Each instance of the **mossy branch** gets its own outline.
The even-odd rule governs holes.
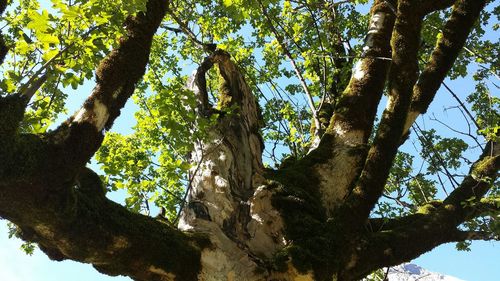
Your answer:
[[[373,4],[370,14],[371,18],[366,37],[363,57],[359,60],[348,85],[336,105],[335,109],[327,113],[320,110],[320,120],[323,124],[328,123],[326,130],[316,148],[312,149],[302,163],[310,162],[315,179],[319,182],[323,204],[329,214],[333,213],[336,206],[343,203],[343,199],[352,189],[360,173],[366,158],[369,137],[373,128],[373,123],[375,119],[377,106],[382,96],[390,63],[389,55],[391,51],[390,40],[395,20],[395,14],[392,8],[394,1],[385,1],[379,0]],[[332,179],[342,177],[342,182],[331,183]],[[324,122],[321,117],[329,118],[329,122]]]
[[[75,157],[78,161],[75,165],[81,167],[89,160],[101,144],[103,130],[110,129],[114,121],[119,115],[121,110],[134,91],[136,83],[143,77],[148,61],[153,37],[166,13],[168,1],[158,0],[148,0],[145,11],[133,16],[128,17],[124,24],[126,31],[126,35],[120,39],[119,46],[110,53],[100,63],[96,73],[97,83],[92,93],[84,103],[82,108],[50,134],[50,141],[66,148],[65,149],[81,157]]]
[[[356,277],[368,273],[377,268],[395,265],[411,260],[441,244],[449,242],[458,242],[468,240],[485,240],[498,239],[498,237],[489,233],[473,231],[464,231],[459,229],[460,224],[477,217],[486,215],[500,210],[500,201],[496,198],[482,198],[490,188],[497,177],[500,166],[500,148],[492,156],[490,143],[483,154],[475,163],[470,170],[470,174],[462,182],[458,188],[443,201],[432,202],[420,207],[416,213],[403,217],[392,219],[384,219],[380,218],[370,219],[366,225],[364,233],[356,245],[363,245],[356,248],[356,255],[359,259],[355,266],[347,271],[347,275]],[[407,241],[412,241],[411,245]]]
[[[400,228],[373,233],[368,234],[359,240],[357,246],[355,255],[357,258],[355,264],[346,270],[343,274],[346,280],[357,280],[365,276],[378,268],[394,266],[412,260],[423,254],[444,243],[457,242],[468,240],[486,240],[497,239],[491,233],[487,233],[475,231],[463,231],[447,221],[445,215],[437,219],[427,215],[413,218],[413,223]]]
[[[360,221],[365,219],[381,194],[393,159],[401,142],[401,138],[405,133],[409,124],[413,123],[416,114],[409,116],[409,112],[416,108],[423,112],[430,104],[441,83],[455,60],[480,12],[484,7],[486,1],[476,1],[462,0],[457,3],[452,14],[445,27],[445,33],[433,54],[431,61],[419,79],[418,85],[414,87],[418,72],[417,57],[420,28],[425,11],[421,10],[409,1],[399,1],[398,10],[399,16],[396,22],[392,40],[393,50],[393,57],[391,69],[389,90],[390,96],[388,104],[382,118],[373,146],[370,151],[358,184],[349,203],[351,210],[364,210],[356,214],[363,214]]]
[[[458,1],[454,0],[422,0],[420,6],[424,11],[427,14],[435,11],[442,10],[448,8],[456,2]]]
[[[382,96],[390,63],[390,59],[379,59],[390,57],[391,50],[390,43],[391,35],[393,31],[395,19],[395,14],[393,10],[393,5],[396,1],[375,1],[371,9],[371,22],[365,39],[363,56],[357,64],[353,72],[349,83],[340,98],[326,133],[332,135],[336,135],[336,131],[358,131],[362,132],[362,138],[360,142],[366,143],[371,133],[376,113],[378,103]]]
[[[482,212],[500,212],[500,198],[492,198],[488,197],[486,198],[482,198],[479,203],[477,203],[476,202],[475,207]]]
[[[366,221],[370,212],[382,194],[394,158],[400,144],[406,115],[410,105],[412,89],[417,77],[418,64],[417,59],[419,37],[423,15],[415,12],[416,4],[412,1],[398,1],[398,14],[391,40],[392,50],[392,57],[391,70],[389,74],[389,100],[383,115],[373,144],[369,151],[364,167],[356,186],[344,205],[340,214],[341,220],[349,220],[356,227],[360,227]]]
[[[467,177],[462,181],[461,185],[452,192],[442,203],[446,205],[452,205],[459,211],[461,216],[460,219],[462,220],[470,216],[475,213],[475,204],[479,203],[484,205],[492,202],[491,199],[486,200],[482,203],[480,203],[482,199],[492,187],[498,176],[498,171],[500,168],[500,148],[496,142],[490,141],[484,150],[480,158],[472,166]]]
[[[0,183],[0,215],[18,225],[22,231],[22,238],[27,241],[36,242],[42,251],[54,260],[71,260],[92,264],[98,271],[112,276],[126,275],[136,280],[181,280],[197,280],[197,275],[200,269],[200,249],[205,245],[204,238],[197,238],[186,235],[167,224],[149,217],[130,212],[126,208],[88,190],[68,187],[65,192],[49,193],[36,184],[29,184],[19,181],[6,185]],[[51,182],[56,186],[61,182]],[[87,178],[85,184],[89,183]]]
[[[13,95],[0,99],[0,174],[0,216],[18,225],[22,230],[22,238],[28,241],[36,242],[51,259],[58,260],[68,259],[93,264],[96,269],[110,275],[127,275],[137,280],[196,280],[200,267],[200,244],[204,239],[189,236],[155,219],[131,212],[124,207],[105,198],[97,175],[90,170],[82,168],[98,148],[102,140],[102,132],[89,120],[81,118],[76,122],[74,116],[53,132],[45,136],[15,134],[24,111],[25,97]],[[104,127],[109,128],[144,73],[148,61],[152,38],[165,14],[167,2],[163,0],[148,0],[146,12],[127,19],[126,24],[127,36],[121,39],[119,47],[111,52],[101,63],[97,72],[97,86],[80,111],[84,112],[94,110],[97,100],[108,112],[109,116]]]
[[[442,36],[439,38],[435,48],[432,53],[429,61],[420,76],[418,82],[414,88],[413,99],[411,106],[411,110],[420,114],[425,113],[450,69],[457,58],[459,53],[465,45],[466,40],[486,3],[486,0],[459,0],[454,6],[451,14],[444,26],[442,32]],[[410,127],[409,123],[406,127]]]

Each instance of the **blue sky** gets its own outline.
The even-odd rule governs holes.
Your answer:
[[[0,281],[61,281],[65,280],[80,281],[113,281],[132,280],[125,277],[111,277],[100,274],[91,266],[70,261],[56,262],[51,261],[37,249],[33,256],[28,256],[20,250],[21,241],[17,239],[9,239],[5,220],[0,220]],[[443,245],[420,257],[413,262],[431,271],[447,274],[468,281],[498,281],[500,276],[500,242],[493,242],[475,241],[471,246],[471,252],[459,252],[455,250],[454,244]],[[121,132],[128,131],[135,122],[132,113],[136,107],[130,102],[113,129]],[[77,91],[71,91],[69,94],[72,98],[68,106],[70,115],[76,110],[91,89],[91,85],[86,85]],[[435,103],[428,112],[435,113],[439,116],[448,115],[444,108],[449,106],[450,97],[441,89],[439,94],[442,98]],[[450,82],[452,86],[462,98],[471,91],[472,85],[464,79]],[[121,200],[123,195],[114,195],[114,200]]]

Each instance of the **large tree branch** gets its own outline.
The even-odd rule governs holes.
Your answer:
[[[56,130],[45,136],[16,134],[18,123],[22,118],[26,96],[16,95],[7,96],[0,101],[0,209],[0,216],[20,226],[22,239],[37,242],[42,250],[52,259],[58,260],[69,259],[92,264],[101,272],[112,275],[127,275],[137,280],[196,280],[200,267],[200,250],[198,246],[205,239],[188,236],[166,224],[145,216],[130,212],[125,208],[105,198],[102,184],[95,173],[83,167],[100,145],[103,129],[109,128],[145,71],[152,39],[165,13],[167,2],[162,0],[150,0],[147,4],[147,11],[127,19],[126,26],[127,34],[116,49],[102,61],[97,72],[97,85],[81,110]]]
[[[108,55],[100,64],[96,72],[97,83],[92,93],[87,99],[81,109],[49,135],[49,141],[61,147],[73,156],[71,162],[78,167],[84,165],[91,157],[99,147],[102,141],[103,131],[110,128],[115,120],[120,114],[120,110],[134,91],[136,83],[140,80],[144,73],[148,60],[153,37],[167,10],[168,2],[160,0],[151,0],[147,2],[146,12],[140,12],[135,17],[130,16],[124,24],[127,33],[120,41],[119,46]]]
[[[366,36],[363,49],[363,56],[356,64],[350,81],[346,89],[342,95],[337,105],[336,111],[327,130],[327,134],[332,135],[338,139],[346,142],[357,143],[366,143],[370,135],[375,117],[378,103],[381,98],[386,80],[387,72],[389,68],[391,51],[390,40],[394,25],[395,17],[395,13],[393,5],[396,1],[375,1],[371,11],[371,17],[369,29]]]
[[[136,280],[171,280],[176,277],[180,280],[197,280],[197,273],[200,268],[200,254],[196,241],[203,242],[201,238],[188,237],[169,225],[139,214],[132,213],[125,208],[107,199],[103,195],[101,183],[98,176],[90,170],[83,170],[77,178],[75,187],[69,183],[60,183],[61,179],[51,183],[55,185],[65,185],[66,188],[56,193],[46,189],[44,179],[36,178],[8,179],[3,177],[0,183],[0,216],[13,222],[20,227],[22,239],[38,243],[39,247],[53,260],[61,260],[68,259],[91,264],[101,272],[111,275],[127,275]]]
[[[350,280],[356,280],[379,268],[393,266],[409,261],[429,251],[442,244],[452,242],[458,242],[468,240],[491,240],[497,238],[486,233],[473,231],[463,231],[445,224],[440,223],[440,220],[435,220],[425,217],[414,220],[412,224],[408,225],[406,229],[397,229],[370,234],[358,241],[358,246],[356,254],[356,264],[344,272],[345,276],[349,276]]]
[[[423,14],[418,12],[418,8],[413,1],[398,1],[398,13],[391,42],[392,48],[392,59],[391,70],[389,74],[389,96],[386,108],[383,113],[381,121],[373,144],[369,152],[362,172],[354,190],[347,200],[340,214],[343,220],[348,220],[352,222],[353,227],[359,227],[365,221],[373,207],[381,196],[394,158],[400,145],[406,115],[410,105],[412,88],[417,78],[418,69],[417,56],[420,37],[419,36]]]
[[[500,147],[497,142],[491,142],[491,140],[485,148],[483,153],[478,161],[472,166],[468,176],[463,180],[462,184],[451,193],[442,203],[450,209],[452,205],[457,215],[458,224],[462,222],[477,211],[475,207],[475,203],[480,203],[483,196],[490,190],[498,175],[498,171],[500,168]],[[485,200],[482,204],[484,206],[489,200]]]
[[[399,264],[417,257],[443,243],[483,239],[483,240],[498,239],[495,235],[474,231],[459,230],[459,226],[468,220],[496,212],[500,209],[498,198],[482,198],[492,186],[497,177],[500,166],[500,148],[494,148],[495,144],[490,142],[485,151],[470,169],[469,175],[462,182],[459,187],[442,202],[433,202],[419,208],[416,213],[408,216],[394,219],[371,219],[366,226],[366,234],[357,242],[356,255],[357,259],[355,264],[349,269],[347,274],[366,274],[377,268]],[[412,241],[411,245],[407,241]]]
[[[423,207],[420,213],[401,218],[390,220],[376,220],[370,223],[368,230],[369,233],[360,239],[356,245],[360,245],[356,250],[356,262],[354,266],[347,270],[345,274],[355,277],[363,276],[378,268],[397,265],[411,260],[425,253],[442,244],[452,242],[457,242],[469,240],[488,240],[499,239],[499,237],[489,232],[475,231],[465,231],[458,228],[457,212],[452,207],[442,204],[438,207],[431,205]],[[483,212],[476,212],[475,216],[483,215],[491,210],[483,209]]]
[[[316,149],[311,151],[304,161],[311,161],[315,179],[319,180],[321,197],[324,205],[330,214],[348,193],[359,173],[366,157],[366,146],[375,118],[377,105],[382,95],[390,62],[390,38],[394,26],[395,16],[392,5],[395,1],[382,1],[375,1],[371,11],[371,19],[369,29],[365,40],[364,57],[357,63],[348,86],[340,98],[333,116],[325,133]]]
[[[475,211],[475,212],[470,213],[472,217],[476,217],[483,214],[483,213],[494,212],[499,212],[500,214],[500,198],[495,198],[485,197],[487,198],[483,198],[478,202],[473,204],[472,206]]]
[[[449,18],[443,28],[442,35],[438,40],[436,46],[431,55],[431,57],[413,90],[413,98],[410,111],[405,126],[406,133],[419,115],[425,113],[436,94],[442,83],[465,44],[466,40],[486,3],[486,0],[461,0],[456,2]]]
[[[0,100],[0,116],[2,151],[5,161],[9,159],[14,163],[24,156],[34,159],[25,163],[20,163],[27,174],[32,175],[46,173],[47,183],[51,183],[50,178],[54,169],[58,170],[58,175],[63,174],[67,182],[71,182],[80,169],[86,164],[99,147],[103,138],[103,130],[110,128],[113,122],[118,116],[127,99],[132,95],[136,84],[142,76],[149,58],[149,54],[153,36],[165,15],[167,2],[160,0],[150,0],[147,4],[147,10],[127,19],[125,26],[127,33],[121,40],[118,48],[114,50],[101,62],[96,74],[97,84],[92,93],[78,112],[54,131],[40,138],[33,136],[22,136],[22,141],[33,142],[30,148],[22,148],[22,143],[18,140],[12,139],[23,116],[27,95],[12,95]],[[19,155],[12,153],[18,148],[24,152]],[[60,188],[56,185],[48,184],[46,188]],[[51,157],[47,157],[46,153],[50,153]]]
[[[414,87],[418,71],[417,56],[421,21],[425,13],[411,1],[400,1],[398,8],[398,17],[392,39],[393,53],[393,59],[391,67],[388,103],[385,110],[373,145],[369,152],[363,171],[351,197],[347,202],[345,215],[350,216],[351,210],[356,210],[355,215],[361,223],[367,218],[371,210],[381,195],[393,160],[401,143],[401,138],[408,128],[408,124],[413,123],[417,114],[410,110],[413,88],[417,89],[425,85],[427,91],[424,95],[420,95],[416,100],[420,100],[426,94],[432,97],[427,99],[425,104],[427,108],[444,77],[454,61],[480,11],[484,6],[484,1],[471,3],[467,0],[463,0],[456,6],[453,14],[447,24],[447,31],[442,42],[434,53],[434,61],[427,67],[419,82],[419,86]],[[464,31],[453,31],[462,29],[457,26],[461,21],[465,21]],[[446,50],[450,51],[451,55],[442,52]]]

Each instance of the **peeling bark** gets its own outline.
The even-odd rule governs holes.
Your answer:
[[[272,192],[266,185],[261,157],[263,146],[259,132],[261,122],[257,104],[253,95],[240,72],[227,53],[216,51],[206,59],[190,80],[190,85],[194,86],[193,91],[199,95],[206,95],[205,72],[214,64],[218,66],[221,79],[217,125],[210,129],[208,140],[196,145],[191,157],[193,165],[191,172],[193,178],[188,195],[188,203],[184,209],[178,227],[185,231],[206,233],[215,247],[202,250],[202,265],[201,280],[263,280],[270,274],[264,266],[265,259],[270,259],[274,253],[283,246],[282,225],[280,215],[271,205]],[[208,105],[206,97],[200,96],[200,101],[202,108]],[[207,108],[203,111],[215,114],[215,109]]]

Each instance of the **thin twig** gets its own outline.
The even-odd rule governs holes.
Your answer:
[[[263,13],[266,18],[270,28],[272,32],[276,38],[279,44],[290,61],[293,68],[298,78],[305,93],[307,98],[308,104],[312,113],[315,124],[318,129],[315,133],[319,133],[319,129],[321,128],[321,123],[320,123],[316,108],[315,109],[313,98],[309,90],[305,80],[296,63],[292,55],[287,47],[284,42],[282,37],[275,28],[266,8],[263,5],[261,1],[259,1],[260,6]]]
[[[201,41],[197,38],[197,36],[182,19],[175,14],[173,10],[168,7],[167,10],[167,14],[170,15],[177,25],[179,25],[181,31],[193,42],[201,48],[206,51],[214,51],[215,47],[213,43],[208,44]],[[180,30],[174,30],[174,32],[178,32]]]
[[[432,143],[423,133],[423,131],[417,123],[414,123],[413,127],[418,129],[414,131],[417,133],[417,137],[421,140],[422,144],[425,145],[429,146],[435,157],[438,161],[438,163],[444,170],[447,176],[454,185],[454,188],[460,184],[455,180],[453,176],[449,171],[445,164],[444,160],[439,153],[436,152]],[[431,162],[435,160],[434,159],[431,154],[430,156],[429,154]]]
[[[444,126],[450,130],[458,134],[459,134],[470,137],[471,138],[475,141],[478,146],[482,148],[482,146],[479,142],[476,137],[469,133],[467,133],[457,130],[453,128],[447,124],[441,121],[434,116],[434,114],[433,113],[433,117],[429,120],[437,122],[443,126]]]
[[[460,105],[474,123],[477,129],[480,130],[481,128],[465,105],[455,93],[451,89],[445,82],[442,82],[442,84],[453,97]]]
[[[31,99],[32,96],[41,85],[42,84],[38,85],[38,82],[42,81],[45,82],[46,78],[43,77],[48,73],[43,74],[40,78],[40,76],[50,65],[70,48],[74,46],[76,42],[72,42],[46,62],[46,63],[33,74],[28,81],[21,86],[18,92],[20,96],[26,97],[27,100]],[[90,33],[97,29],[100,25],[92,28],[82,35],[84,39],[88,37]]]

